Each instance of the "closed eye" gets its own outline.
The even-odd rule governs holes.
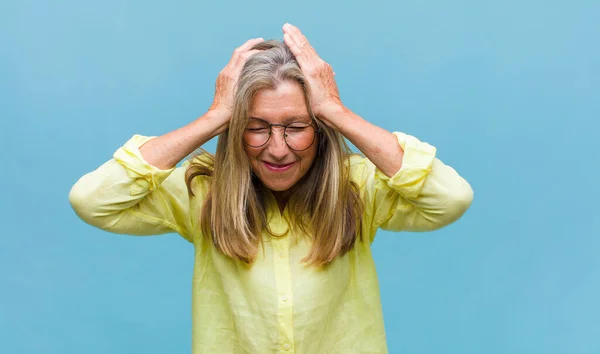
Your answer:
[[[300,132],[305,130],[309,128],[308,126],[288,126],[287,129],[288,131],[295,132]]]

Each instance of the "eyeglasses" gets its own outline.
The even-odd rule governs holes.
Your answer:
[[[243,134],[243,140],[245,144],[255,148],[264,146],[269,141],[272,134],[272,126],[279,126],[284,128],[284,139],[287,145],[291,150],[300,151],[306,150],[314,143],[316,135],[320,130],[315,128],[312,124],[303,122],[293,122],[286,125],[280,124],[272,124],[259,118],[250,118]]]

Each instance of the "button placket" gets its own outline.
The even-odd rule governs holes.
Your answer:
[[[279,300],[277,304],[277,317],[279,330],[281,347],[287,353],[293,352],[293,313],[291,287],[291,273],[288,248],[289,246],[289,234],[288,237],[278,238],[272,238],[272,244],[274,273],[276,278],[276,295]],[[278,230],[287,228],[287,224],[281,219],[273,226]]]

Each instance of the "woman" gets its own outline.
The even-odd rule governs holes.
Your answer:
[[[196,252],[193,285],[193,353],[387,353],[377,277],[370,247],[377,229],[420,231],[434,230],[456,221],[470,205],[473,192],[466,181],[435,157],[435,148],[406,134],[389,132],[360,118],[341,103],[331,67],[321,60],[300,31],[288,23],[284,27],[284,43],[253,38],[237,49],[218,78],[214,102],[206,114],[184,127],[156,138],[136,135],[117,151],[112,159],[77,181],[70,194],[71,205],[85,222],[111,232],[140,235],[176,232],[194,244]],[[216,156],[202,153],[175,169],[176,163],[219,134]],[[344,136],[364,153],[365,157],[350,154]]]

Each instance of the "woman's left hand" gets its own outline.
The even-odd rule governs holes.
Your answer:
[[[284,34],[283,38],[285,43],[291,50],[298,62],[302,71],[307,79],[310,89],[310,98],[313,114],[327,123],[326,118],[329,112],[334,112],[343,107],[340,99],[337,85],[334,78],[335,73],[330,65],[319,57],[306,38],[297,27],[286,23],[283,27]]]

